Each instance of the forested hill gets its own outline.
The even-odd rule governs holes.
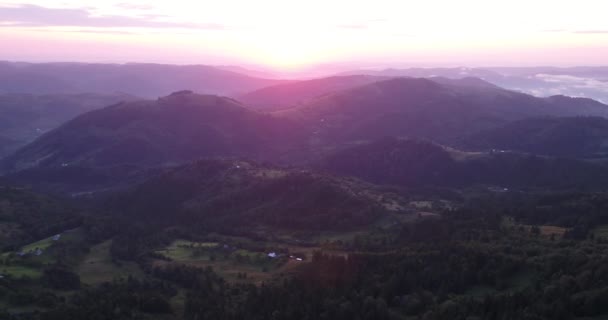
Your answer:
[[[464,138],[463,145],[470,149],[483,150],[494,149],[522,151],[530,153],[565,157],[582,158],[604,158],[608,152],[606,148],[608,144],[608,119],[600,117],[544,117],[526,119],[514,122]]]
[[[87,113],[46,134],[30,144],[22,148],[3,162],[6,170],[18,170],[33,167],[57,167],[75,165],[95,166],[134,165],[160,165],[181,163],[204,157],[231,157],[246,156],[256,159],[280,155],[290,148],[297,148],[301,144],[303,133],[299,126],[290,121],[259,113],[246,108],[232,99],[216,96],[194,94],[188,91],[183,91],[155,100],[145,100],[122,103]]]
[[[437,80],[421,78],[395,78],[362,86],[321,97],[299,107],[275,113],[286,118],[298,119],[305,122],[314,133],[317,139],[330,143],[349,142],[381,138],[385,136],[414,137],[430,139],[445,144],[454,144],[461,137],[502,126],[510,122],[532,117],[551,116],[608,116],[608,106],[592,100],[568,98],[559,99],[539,98],[529,95],[496,87],[479,80],[464,79],[460,80]]]
[[[466,187],[476,185],[486,185],[502,187],[585,189],[604,189],[608,184],[608,169],[604,166],[577,160],[547,157],[499,150],[486,152],[464,152],[438,145],[427,141],[407,139],[385,138],[377,141],[343,149],[329,156],[320,166],[331,172],[362,178],[375,183],[399,185],[412,187],[431,186]]]
[[[165,225],[198,225],[204,228],[224,230],[228,232],[259,227],[272,227],[302,230],[346,230],[369,225],[392,210],[388,207],[393,201],[389,195],[382,197],[380,192],[371,185],[352,179],[335,177],[305,170],[293,170],[264,166],[244,161],[202,160],[188,165],[182,166],[161,174],[127,191],[112,197],[106,202],[113,211],[122,211],[135,220],[154,222]]]

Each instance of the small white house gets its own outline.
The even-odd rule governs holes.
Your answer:
[[[276,258],[277,256],[278,255],[274,252],[271,252],[266,255],[270,258]]]

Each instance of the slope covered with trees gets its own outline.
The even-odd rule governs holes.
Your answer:
[[[146,165],[174,164],[209,156],[233,157],[246,156],[253,158],[263,158],[279,154],[289,148],[296,148],[303,132],[290,121],[285,121],[247,109],[234,100],[217,96],[198,95],[184,90],[154,101],[145,100],[118,104],[82,115],[60,127],[46,134],[9,157],[3,162],[8,170],[24,169],[37,166],[56,167],[75,165],[98,166],[107,166],[127,164]]]
[[[398,185],[412,187],[428,186],[463,187],[478,185],[485,185],[505,187],[535,188],[571,188],[604,189],[608,180],[608,170],[605,166],[575,160],[555,158],[501,151],[468,153],[448,148],[425,141],[405,139],[385,138],[374,142],[343,149],[329,156],[320,166],[332,172],[359,177],[377,183]]]
[[[516,150],[536,154],[580,158],[596,158],[605,157],[608,140],[608,120],[601,117],[567,117],[563,118],[551,117],[533,118],[512,122],[498,128],[488,130],[463,139],[463,145],[468,148],[475,149],[489,149]]]
[[[488,84],[484,85],[482,80],[474,81],[467,79],[449,81],[418,78],[396,78],[343,91],[323,97],[297,108],[276,113],[285,117],[304,121],[314,133],[316,139],[329,143],[337,143],[380,138],[384,136],[419,137],[449,144],[456,143],[460,137],[501,126],[509,122],[531,117],[548,116],[608,116],[608,107],[594,100],[565,98],[568,101],[539,98],[517,92],[505,90]]]

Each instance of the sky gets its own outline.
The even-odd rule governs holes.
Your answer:
[[[50,0],[31,2],[24,0],[0,1],[0,59],[18,61],[152,62],[186,64],[254,65],[287,70],[319,65],[352,67],[421,66],[459,66],[608,65],[608,0],[377,0],[369,1],[347,0],[216,0],[212,1],[160,0],[103,0]]]

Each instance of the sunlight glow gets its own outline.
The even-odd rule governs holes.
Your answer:
[[[297,1],[273,0],[250,1],[240,0],[208,1],[153,1],[125,0],[121,2],[84,0],[49,0],[41,4],[23,5],[21,0],[0,1],[0,35],[7,44],[1,59],[18,59],[39,52],[38,60],[89,60],[94,56],[86,52],[96,50],[98,60],[161,60],[174,63],[259,63],[282,68],[296,68],[312,64],[335,61],[371,61],[386,60],[425,63],[463,63],[473,57],[483,59],[484,63],[501,64],[507,61],[505,53],[518,55],[519,63],[541,63],[535,60],[540,52],[557,51],[568,48],[584,59],[575,63],[599,64],[608,62],[608,20],[603,16],[608,10],[608,2],[601,0],[588,0],[577,2],[566,0],[507,1],[483,0],[442,1],[386,0],[369,1],[345,0],[323,1],[319,0]],[[54,41],[65,43],[62,47],[49,45]],[[560,60],[555,55],[551,58],[558,64]]]

